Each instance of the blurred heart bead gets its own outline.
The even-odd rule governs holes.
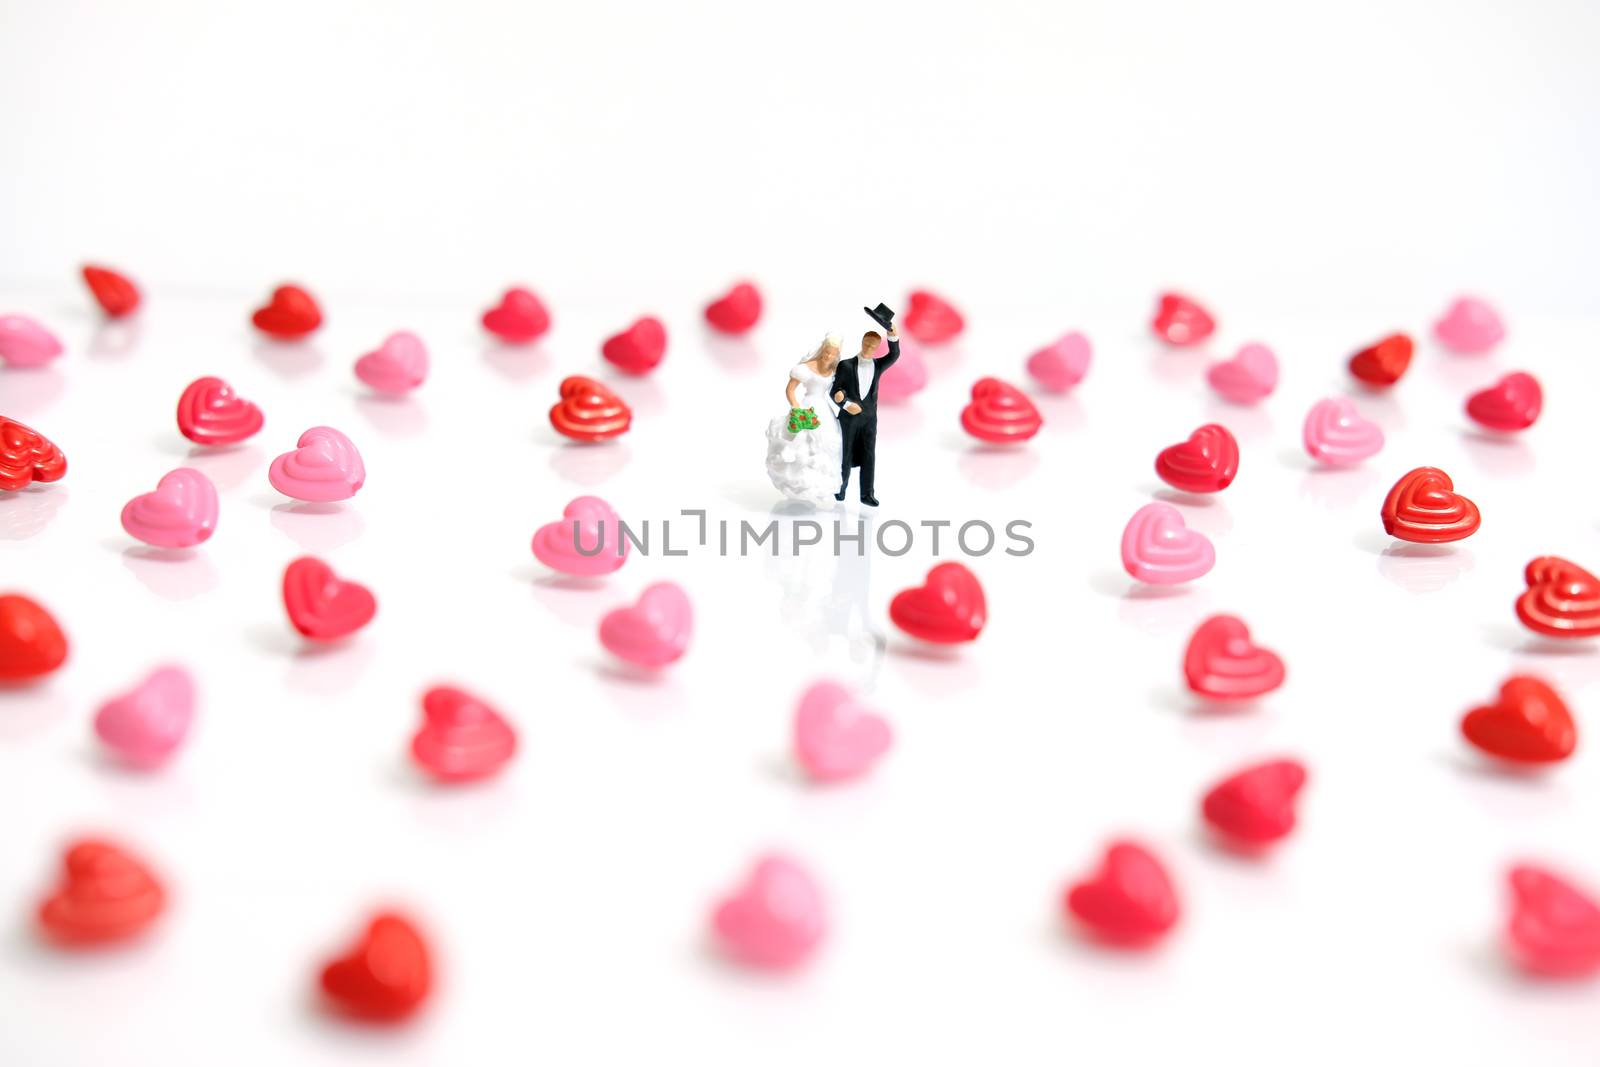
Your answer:
[[[1384,435],[1377,425],[1361,417],[1350,400],[1342,396],[1320,400],[1309,410],[1303,426],[1303,440],[1307,453],[1319,464],[1331,467],[1352,466],[1376,454],[1384,445]]]
[[[783,855],[769,854],[757,860],[743,882],[713,909],[711,927],[724,952],[738,963],[760,969],[785,970],[797,967],[813,954],[827,933],[826,907],[817,881],[796,861]]]
[[[127,533],[148,545],[165,548],[184,548],[196,546],[208,540],[215,531],[219,514],[218,496],[214,486],[204,474],[192,468],[179,468],[163,476],[153,491],[135,497],[124,506],[120,522]]]
[[[1169,292],[1159,295],[1156,312],[1151,323],[1152,330],[1159,339],[1174,347],[1185,347],[1199,344],[1208,338],[1215,330],[1215,320],[1207,310],[1197,302],[1183,295]]]
[[[0,315],[0,363],[12,367],[25,368],[42,366],[61,355],[64,347],[56,336],[35,320],[19,314]]]
[[[793,727],[794,752],[799,763],[812,778],[819,781],[838,781],[857,777],[867,772],[889,748],[892,742],[892,732],[887,720],[857,701],[847,689],[833,682],[818,682],[805,691],[796,710]]]
[[[1470,355],[1483,354],[1493,349],[1505,336],[1505,327],[1497,312],[1484,301],[1471,297],[1461,297],[1454,301],[1434,326],[1434,334],[1438,341],[1453,352]]]
[[[380,393],[399,395],[413,390],[425,380],[430,365],[426,347],[418,336],[408,331],[399,331],[388,336],[379,348],[360,357],[355,364],[354,371],[357,378]]]
[[[532,539],[532,552],[540,562],[563,574],[592,577],[616,572],[626,562],[631,546],[622,534],[620,517],[605,500],[594,496],[580,496],[569,502],[563,512],[563,518],[540,527]]]
[[[50,940],[65,947],[84,948],[107,946],[133,939],[150,927],[166,908],[166,891],[142,860],[121,847],[103,839],[88,838],[74,842],[65,852],[61,882],[38,906],[39,927]]]
[[[1491,430],[1506,432],[1520,431],[1533,425],[1542,411],[1542,389],[1537,379],[1525,372],[1514,372],[1503,377],[1493,386],[1471,395],[1466,404],[1466,413],[1477,423]]]
[[[1512,960],[1527,973],[1543,977],[1566,979],[1587,977],[1600,970],[1600,907],[1592,895],[1548,869],[1528,864],[1513,867],[1508,877],[1513,903],[1506,929],[1506,945]]]
[[[1068,391],[1085,377],[1091,360],[1092,351],[1089,340],[1081,333],[1074,331],[1067,334],[1051,344],[1034,352],[1026,361],[1026,370],[1041,387],[1050,392],[1059,393]]]
[[[1179,903],[1173,883],[1159,860],[1143,846],[1126,840],[1109,845],[1098,868],[1085,879],[1069,886],[1062,900],[1066,912],[1103,943],[1124,948],[1143,948],[1155,942],[1171,930],[1179,918]]]
[[[188,672],[180,667],[169,666],[156,669],[133,689],[101,705],[94,720],[94,729],[101,741],[127,765],[144,769],[152,769],[164,763],[181,744],[188,733],[195,711],[195,686]]]
[[[598,635],[603,646],[622,660],[643,668],[660,668],[680,658],[687,649],[692,631],[692,608],[686,593],[674,582],[658,582],[646,587],[635,604],[614,610],[602,618]]]
[[[1270,348],[1257,342],[1242,346],[1232,359],[1215,364],[1207,371],[1207,380],[1213,390],[1224,399],[1237,404],[1254,404],[1270,395],[1278,385],[1279,373],[1278,361]]]

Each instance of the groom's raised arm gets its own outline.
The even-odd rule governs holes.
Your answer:
[[[876,371],[887,371],[898,359],[900,355],[900,348],[897,334],[891,326],[887,340],[889,350],[888,355],[875,360]]]

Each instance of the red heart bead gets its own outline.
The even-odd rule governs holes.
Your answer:
[[[1214,699],[1227,700],[1252,698],[1274,690],[1283,683],[1286,668],[1278,655],[1251,642],[1248,629],[1242,620],[1230,615],[1216,615],[1204,621],[1194,632],[1185,651],[1183,667],[1186,680],[1192,691]]]
[[[141,300],[140,291],[132,280],[111,268],[89,265],[84,265],[81,270],[83,278],[93,297],[110,318],[120,318],[131,314],[139,307]]]
[[[560,386],[561,401],[550,409],[550,421],[558,432],[568,437],[587,442],[597,442],[616,437],[627,431],[631,423],[632,413],[624,401],[602,383],[588,377],[574,376],[564,379]]]
[[[462,782],[485,778],[495,773],[514,756],[517,736],[509,723],[492,707],[468,693],[452,687],[440,686],[428,690],[423,699],[424,723],[413,739],[412,754],[419,766],[443,782]]]
[[[1561,557],[1548,556],[1533,559],[1525,569],[1526,590],[1516,602],[1516,614],[1525,626],[1537,632],[1553,637],[1600,637],[1600,578]]]
[[[275,288],[268,304],[253,313],[252,320],[257,329],[275,338],[287,340],[299,339],[315,331],[323,322],[321,310],[309,292],[293,284]]]
[[[66,659],[68,647],[64,634],[49,612],[33,600],[17,594],[0,595],[0,683],[32,680],[56,670]]]
[[[1495,386],[1473,394],[1466,403],[1466,413],[1475,421],[1489,429],[1508,432],[1526,429],[1536,421],[1542,409],[1542,390],[1538,380],[1528,373],[1516,372],[1504,376]]]
[[[57,481],[63,477],[67,469],[67,461],[59,448],[43,435],[21,423],[0,415],[0,491],[20,490],[35,481],[45,483]]]
[[[1514,904],[1506,932],[1508,950],[1519,965],[1529,973],[1549,977],[1567,978],[1587,976],[1600,969],[1600,906],[1586,893],[1550,871],[1529,865],[1515,867],[1508,875]]]
[[[626,330],[607,339],[602,346],[602,357],[629,374],[646,374],[664,359],[667,340],[665,327],[658,319],[648,316],[639,319]]]
[[[1112,844],[1106,852],[1100,868],[1087,879],[1069,887],[1063,898],[1064,909],[1104,942],[1125,947],[1141,947],[1154,942],[1174,926],[1179,916],[1179,904],[1175,890],[1167,873],[1155,856],[1138,844],[1125,841]]]
[[[742,282],[732,287],[727,293],[707,306],[704,312],[705,319],[714,328],[721,332],[729,334],[741,334],[752,328],[758,321],[762,310],[762,301],[759,291],[750,283]]]
[[[525,288],[513,287],[504,292],[500,304],[484,313],[481,320],[485,329],[508,343],[521,344],[534,340],[548,331],[551,321],[548,311],[536,295]]]
[[[964,328],[964,319],[957,309],[944,299],[929,291],[918,290],[910,293],[910,305],[904,319],[906,328],[913,337],[925,343],[934,344],[945,342],[960,334]]]
[[[978,636],[986,622],[986,604],[982,587],[973,573],[960,563],[948,562],[933,567],[928,573],[922,586],[901,591],[892,599],[889,610],[891,619],[900,629],[914,637],[933,643],[950,644],[972,641]]]
[[[1502,685],[1497,702],[1470,710],[1461,721],[1461,732],[1470,743],[1491,755],[1514,762],[1531,763],[1557,762],[1571,755],[1577,744],[1576,725],[1569,711],[1557,693],[1543,681],[1529,676],[1513,676]]]
[[[246,440],[261,429],[264,421],[262,413],[255,404],[238,396],[227,382],[217,377],[202,377],[189,384],[180,397],[177,408],[177,422],[180,432],[188,439],[202,445],[226,445]]]
[[[1296,760],[1283,759],[1252,766],[1225,779],[1206,793],[1202,802],[1202,815],[1209,824],[1232,844],[1252,848],[1268,844],[1289,835],[1296,823],[1295,801],[1307,778],[1304,766]]]
[[[64,945],[84,947],[123,941],[144,931],[165,908],[165,893],[159,882],[139,859],[111,843],[93,839],[76,842],[65,853],[63,881],[40,905],[37,917],[47,936]]]
[[[972,386],[971,401],[961,413],[961,424],[970,435],[987,442],[1002,444],[1024,441],[1036,434],[1042,425],[1042,417],[1028,396],[1016,387],[996,378],[982,378]]]
[[[1239,450],[1236,440],[1226,428],[1216,424],[1209,424],[1200,427],[1191,434],[1187,441],[1170,446],[1159,453],[1155,461],[1155,470],[1160,478],[1177,489],[1197,493],[1217,492],[1229,486],[1236,476],[1239,460]]]
[[[419,931],[407,918],[391,912],[376,915],[356,943],[342,956],[325,965],[321,973],[320,985],[335,1007],[349,1016],[371,1022],[399,1022],[412,1014],[424,1003],[432,987],[432,966],[427,945]]]
[[[376,604],[373,594],[363,585],[340,579],[326,563],[314,557],[302,557],[291,562],[284,572],[282,586],[284,604],[291,623],[297,631],[308,638],[329,641],[345,637],[364,627],[375,616]]]
[[[1405,372],[1413,356],[1414,346],[1409,336],[1403,333],[1397,333],[1386,337],[1375,344],[1359,351],[1349,361],[1350,372],[1358,379],[1370,385],[1383,387],[1395,384]]]
[[[1196,301],[1177,293],[1164,293],[1159,296],[1157,309],[1151,323],[1152,329],[1158,338],[1171,346],[1182,347],[1198,344],[1210,336],[1215,330],[1215,321],[1211,314]]]
[[[1396,482],[1385,499],[1381,513],[1385,531],[1398,539],[1420,543],[1440,543],[1457,541],[1472,535],[1480,526],[1478,507],[1469,499],[1453,491],[1453,484],[1448,474],[1436,468],[1420,467],[1407,473]]]

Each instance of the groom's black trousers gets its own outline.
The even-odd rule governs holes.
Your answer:
[[[861,414],[853,416],[846,412],[841,412],[840,423],[842,446],[842,470],[841,493],[848,487],[852,466],[860,466],[860,495],[865,498],[874,498],[875,445],[877,425],[875,409],[871,412],[864,410]]]

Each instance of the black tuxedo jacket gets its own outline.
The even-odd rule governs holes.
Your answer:
[[[899,359],[900,351],[898,339],[890,338],[888,342],[888,355],[872,359],[874,373],[871,385],[865,397],[860,396],[857,368],[859,356],[842,360],[837,364],[829,396],[844,391],[846,402],[853,401],[862,407],[861,415],[852,415],[841,407],[840,414],[841,421],[856,419],[875,419],[878,390],[883,375]]]

